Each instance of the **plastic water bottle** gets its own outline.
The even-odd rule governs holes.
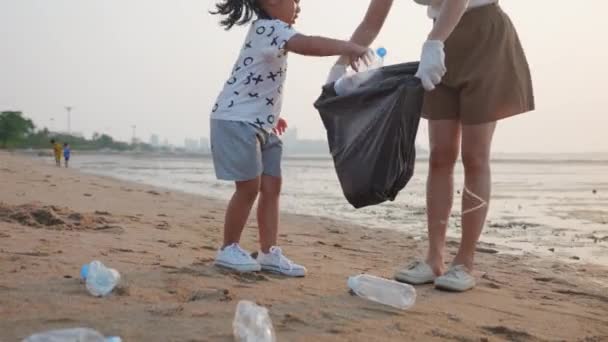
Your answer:
[[[364,65],[362,66],[363,70],[360,69],[360,71],[371,70],[377,69],[383,67],[384,65],[384,59],[387,55],[387,51],[385,47],[381,47],[375,50],[374,57],[369,66],[365,67]]]
[[[337,95],[341,96],[350,94],[357,89],[374,75],[375,72],[384,65],[384,58],[388,51],[384,48],[379,48],[375,51],[373,61],[367,66],[361,65],[358,72],[353,74],[346,74],[336,81],[334,85],[334,89]]]
[[[22,341],[25,342],[122,342],[121,337],[110,337],[106,338],[100,333],[94,330],[85,328],[74,328],[76,329],[55,330],[33,335]]]
[[[276,338],[272,323],[267,309],[249,301],[240,301],[237,306],[235,318],[233,324],[233,331],[236,342],[276,342]]]
[[[370,275],[363,274],[348,278],[348,285],[351,290],[360,297],[389,306],[404,310],[413,306],[416,299],[416,290],[410,285]]]
[[[99,261],[93,261],[88,266],[84,272],[85,267],[81,270],[81,274],[86,280],[86,289],[94,296],[106,296],[117,286],[120,281],[120,274],[116,270],[108,268],[102,263]]]

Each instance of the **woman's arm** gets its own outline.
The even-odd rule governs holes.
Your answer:
[[[363,20],[354,32],[350,40],[352,42],[362,46],[367,47],[374,41],[382,28],[393,3],[393,0],[371,0],[369,7]],[[350,63],[348,57],[343,56],[338,60],[337,64],[345,65]]]
[[[444,42],[451,34],[460,21],[467,8],[469,0],[444,0],[440,9],[439,15],[426,41],[423,46],[419,67],[416,75],[421,81],[424,88],[428,91],[432,91],[441,80],[447,71],[445,64]]]
[[[445,0],[442,4],[438,17],[428,37],[428,40],[438,40],[444,42],[451,34],[460,21],[467,8],[469,0]]]

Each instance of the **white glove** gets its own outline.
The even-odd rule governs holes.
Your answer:
[[[326,84],[328,84],[332,83],[336,81],[344,75],[345,75],[347,70],[347,65],[335,64],[331,69],[327,79]]]
[[[424,44],[422,50],[421,58],[418,70],[415,76],[420,79],[424,88],[428,91],[434,90],[436,85],[440,83],[447,70],[445,64],[444,42],[437,40],[427,40]]]

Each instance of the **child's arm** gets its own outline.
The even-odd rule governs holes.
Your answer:
[[[323,57],[328,56],[346,56],[355,70],[358,67],[354,64],[361,58],[365,58],[368,52],[367,48],[351,42],[321,37],[296,34],[287,43],[285,49],[291,52],[302,55]]]

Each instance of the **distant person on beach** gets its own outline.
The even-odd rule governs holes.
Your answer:
[[[238,58],[212,110],[210,121],[211,148],[217,179],[235,182],[236,190],[230,201],[225,216],[223,244],[217,254],[216,265],[242,272],[267,271],[289,276],[305,276],[306,268],[289,260],[277,245],[279,218],[279,203],[282,181],[281,165],[282,153],[282,142],[278,137],[286,128],[286,122],[280,118],[284,83],[287,71],[287,58],[288,52],[311,56],[334,56],[345,55],[354,63],[367,56],[368,49],[354,43],[320,37],[311,37],[300,34],[292,27],[299,12],[299,0],[223,0],[216,4],[216,11],[211,13],[224,16],[220,23],[227,31],[235,25],[251,24]],[[259,230],[261,250],[255,259],[239,245],[243,229],[247,221],[256,198],[258,198],[257,218]]]
[[[50,141],[53,147],[53,151],[57,167],[61,167],[62,147],[62,146],[58,141],[57,143],[54,139],[50,139],[52,140]]]
[[[64,143],[63,150],[63,154],[65,163],[65,167],[68,168],[69,166],[69,162],[71,155],[71,149],[68,143]]]
[[[476,282],[473,273],[476,246],[486,219],[491,190],[490,155],[493,136],[497,120],[534,110],[534,101],[532,84],[528,63],[514,26],[498,4],[498,0],[414,0],[419,4],[427,6],[429,16],[435,23],[422,48],[420,64],[417,74],[426,90],[422,116],[428,119],[430,154],[426,201],[429,249],[425,260],[413,262],[394,276],[399,281],[414,284],[434,283],[437,288],[454,291],[465,291],[474,287]],[[462,198],[462,237],[459,250],[446,272],[444,264],[444,251],[447,229],[453,201],[453,175],[460,148],[465,176],[465,183]],[[394,0],[371,0],[367,13],[350,40],[355,43],[367,46],[376,40]],[[329,78],[336,79],[345,73],[349,58],[343,56],[331,70]]]

